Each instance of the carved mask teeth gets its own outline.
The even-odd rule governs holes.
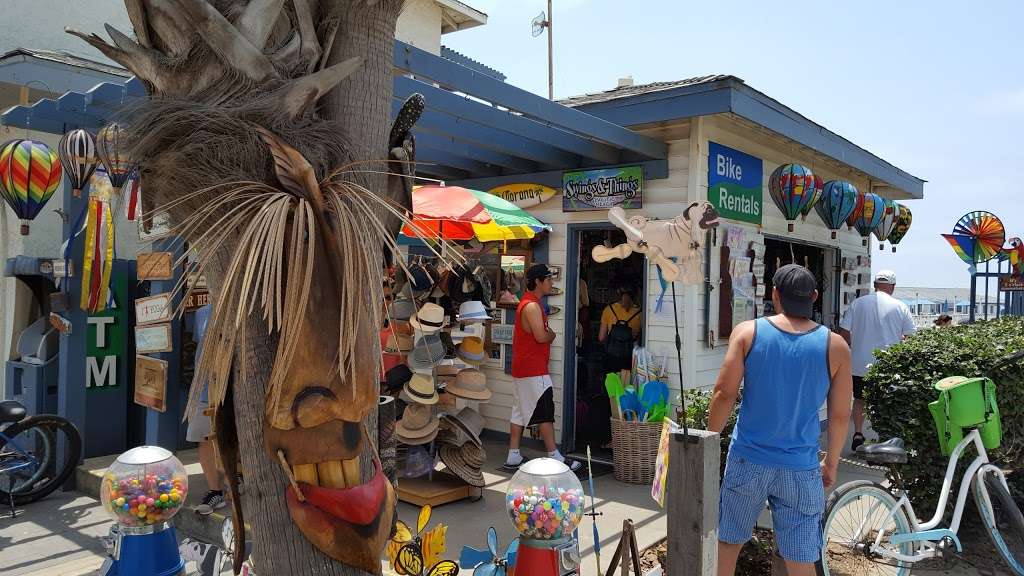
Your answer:
[[[361,468],[358,458],[343,460],[333,460],[312,464],[301,464],[289,465],[283,453],[279,450],[279,460],[287,476],[299,494],[298,483],[303,483],[326,488],[349,488],[361,485]]]

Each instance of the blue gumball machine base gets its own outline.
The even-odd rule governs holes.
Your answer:
[[[144,533],[131,533],[122,527],[113,537],[113,550],[100,571],[100,576],[176,576],[183,573],[185,562],[180,555],[175,530],[168,523],[161,527]]]

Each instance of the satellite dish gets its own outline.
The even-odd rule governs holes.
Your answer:
[[[544,30],[548,23],[545,12],[543,10],[538,16],[534,18],[531,24],[532,26],[532,36],[537,37],[542,34]]]

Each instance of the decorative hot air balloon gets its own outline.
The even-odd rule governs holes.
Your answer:
[[[128,156],[126,151],[127,131],[117,123],[113,123],[102,128],[97,134],[96,145],[98,155],[116,192],[119,193],[134,171],[134,165]]]
[[[870,192],[863,194],[863,200],[860,212],[855,224],[855,228],[863,239],[863,246],[868,246],[868,239],[871,234],[878,226],[885,212],[885,200],[877,194]]]
[[[854,210],[847,216],[846,223],[849,231],[854,229],[863,209],[865,198],[864,193],[858,191]]]
[[[814,190],[810,200],[806,206],[801,210],[801,220],[804,222],[811,211],[819,202],[823,192],[824,182],[821,176],[814,173]]]
[[[1005,229],[1000,219],[992,213],[985,211],[973,211],[961,217],[954,226],[952,234],[943,234],[943,236],[961,259],[973,268],[976,264],[988,261],[996,257],[1001,253],[1005,239]]]
[[[898,206],[894,201],[887,199],[883,199],[883,214],[879,223],[873,232],[875,236],[880,242],[880,250],[884,250],[884,243],[889,237],[895,228],[897,222],[898,212]]]
[[[855,186],[849,182],[841,180],[831,180],[824,184],[821,198],[815,206],[815,209],[822,220],[831,231],[831,238],[836,239],[836,232],[847,220],[857,207],[859,194]]]
[[[22,222],[20,229],[21,235],[29,235],[29,221],[33,220],[56,190],[61,182],[62,171],[58,156],[43,143],[25,139],[8,141],[0,150],[0,190],[5,200]]]
[[[794,228],[793,222],[810,202],[814,195],[815,185],[814,176],[810,169],[798,164],[785,164],[780,166],[772,173],[769,183],[769,191],[774,202],[789,223],[788,229],[791,233]]]
[[[67,176],[72,187],[74,197],[80,197],[82,188],[87,182],[99,163],[96,151],[96,142],[92,135],[84,129],[75,129],[65,134],[61,139],[57,150],[64,172]]]
[[[902,204],[897,203],[897,215],[895,228],[890,233],[888,239],[894,254],[896,251],[896,245],[904,238],[910,227],[912,222],[912,214],[909,208]]]

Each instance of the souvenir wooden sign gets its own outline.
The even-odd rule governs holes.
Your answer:
[[[134,403],[162,412],[166,411],[167,366],[168,362],[142,355],[136,355]]]
[[[172,313],[171,297],[171,293],[164,293],[136,300],[135,303],[136,325],[152,324],[169,321]]]
[[[185,312],[193,312],[209,304],[210,302],[210,295],[208,291],[204,290],[194,290],[186,296],[184,303]]]
[[[139,281],[146,280],[162,280],[173,279],[173,254],[170,252],[150,252],[146,253],[139,253],[137,259],[137,277]]]
[[[135,333],[136,352],[141,353],[169,352],[173,350],[171,323],[163,323],[150,325],[136,326]]]

